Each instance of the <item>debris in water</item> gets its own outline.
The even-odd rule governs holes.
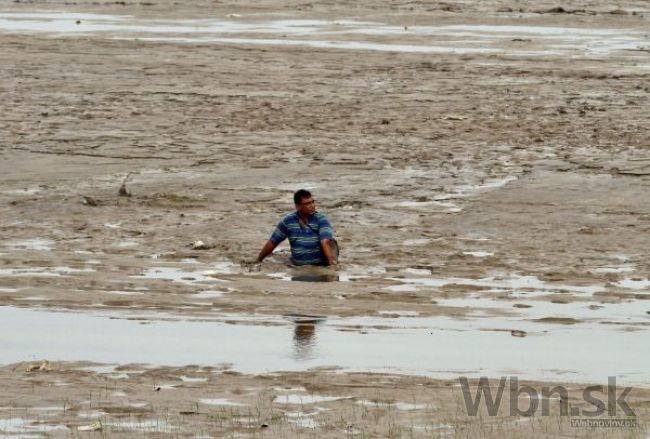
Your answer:
[[[201,240],[197,240],[191,243],[191,245],[192,249],[197,250],[205,250],[214,248],[214,245],[209,245],[205,243]]]
[[[525,331],[519,330],[513,330],[512,329],[511,334],[513,337],[519,337],[521,338],[526,337],[527,333]]]
[[[49,371],[53,370],[48,360],[46,360],[39,364],[31,364],[27,366],[26,371],[27,372],[45,371]]]
[[[81,426],[76,429],[79,431],[99,431],[103,429],[101,421],[97,421],[89,425]]]
[[[131,195],[130,191],[126,188],[126,183],[131,174],[129,172],[123,181],[121,186],[118,192],[118,195],[124,197],[130,197]]]

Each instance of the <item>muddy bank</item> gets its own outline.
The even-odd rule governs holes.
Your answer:
[[[43,433],[53,437],[65,437],[89,429],[105,434],[122,436],[171,434],[183,436],[200,434],[215,437],[234,435],[261,437],[330,437],[353,436],[386,437],[492,436],[496,431],[500,435],[534,435],[543,430],[545,436],[624,437],[643,434],[648,415],[646,390],[633,389],[625,399],[637,415],[639,423],[636,428],[591,430],[588,435],[570,425],[569,418],[560,416],[562,403],[557,393],[544,400],[548,410],[543,417],[541,408],[533,418],[510,415],[510,399],[505,397],[496,416],[489,416],[484,406],[476,416],[467,416],[459,380],[444,381],[382,374],[342,374],[326,370],[266,375],[240,375],[222,367],[147,368],[137,364],[113,365],[86,363],[38,362],[10,364],[0,369],[0,380],[14,383],[5,389],[5,396],[12,404],[0,408],[0,428],[7,433]],[[566,385],[566,402],[580,411],[593,408],[583,400],[583,385]],[[519,411],[527,411],[531,400],[526,393],[515,400]],[[522,382],[541,394],[548,383]],[[468,389],[475,393],[478,383],[470,380]],[[491,380],[491,387],[495,393],[500,380]]]

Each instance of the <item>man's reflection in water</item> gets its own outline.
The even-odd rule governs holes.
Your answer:
[[[315,334],[315,329],[316,325],[313,323],[296,323],[294,330],[294,355],[297,360],[308,360],[314,357],[313,349],[316,343]]]

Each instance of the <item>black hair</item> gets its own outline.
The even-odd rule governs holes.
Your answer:
[[[300,204],[302,200],[308,198],[312,197],[312,195],[309,191],[304,189],[300,189],[294,193],[294,204]]]

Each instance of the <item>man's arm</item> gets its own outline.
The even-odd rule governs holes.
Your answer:
[[[272,240],[268,240],[264,245],[261,250],[258,256],[257,261],[259,263],[260,263],[270,254],[271,254],[277,245]]]
[[[336,265],[337,263],[336,258],[334,254],[330,245],[330,240],[328,239],[324,239],[320,241],[323,252],[327,261],[327,265],[331,266],[332,265]]]

